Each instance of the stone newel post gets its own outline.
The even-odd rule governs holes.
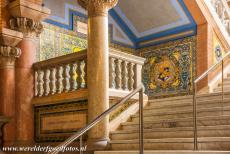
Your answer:
[[[109,52],[108,29],[108,11],[117,4],[118,0],[78,0],[79,4],[83,7],[88,10],[88,39],[87,62],[87,74],[88,96],[88,112],[89,122],[95,118],[100,114],[104,112],[109,106],[109,62]],[[89,131],[89,141],[95,142],[98,148],[104,147],[109,139],[109,121],[108,117],[103,120]]]

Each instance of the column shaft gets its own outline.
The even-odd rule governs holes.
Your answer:
[[[15,130],[16,126],[15,107],[15,83],[14,68],[0,68],[0,98],[1,102],[0,107],[1,110],[0,113],[3,115],[11,118],[10,122],[5,126],[3,130],[4,134],[4,141],[3,139],[4,146],[8,146],[12,144],[15,140],[15,134],[16,136]]]
[[[36,46],[34,41],[27,38],[24,38],[17,46],[21,49],[22,53],[20,57],[16,62],[16,99],[17,109],[16,107],[17,113],[17,140],[20,141],[29,141],[33,140],[34,130],[34,116],[33,118],[34,113],[33,112],[32,101],[34,94],[34,72],[32,66],[35,61],[36,57]]]
[[[94,17],[89,17],[88,22],[88,40],[87,63],[87,70],[88,94],[89,92],[88,98],[89,106],[88,111],[89,120],[92,120],[105,111],[109,106],[109,95],[108,91],[109,87],[109,60],[108,56],[109,52],[108,43],[108,16],[92,16]],[[91,129],[89,133],[89,138],[94,139],[108,139],[108,125],[109,121],[107,116],[107,118],[103,119],[100,123]]]

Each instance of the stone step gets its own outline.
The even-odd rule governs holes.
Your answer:
[[[182,127],[193,127],[193,118],[191,117],[189,118],[183,118],[165,119],[153,119],[145,120],[144,123],[144,128],[148,129],[157,128],[163,128]],[[230,125],[230,115],[226,115],[222,116],[214,116],[198,117],[197,120],[197,125],[200,126],[209,126],[226,125]],[[124,130],[134,130],[139,128],[139,122],[137,121],[131,121],[133,122],[129,122],[121,123],[121,129]]]
[[[217,87],[213,89],[213,92],[222,92],[222,87]],[[230,91],[230,85],[225,85],[223,90],[225,91],[223,92]]]
[[[154,110],[148,111],[150,112],[145,112],[143,113],[144,117],[143,116],[144,120],[155,119],[160,119],[158,118],[166,119],[179,118],[184,117],[184,118],[188,117],[192,117],[193,115],[193,109],[189,109],[191,110],[170,110],[166,112],[159,112]],[[210,115],[215,116],[219,116],[223,114],[224,115],[230,115],[230,106],[224,106],[223,108],[221,107],[203,108],[197,109],[197,116],[201,116],[200,117],[204,116],[208,116]],[[139,115],[138,113],[136,114],[131,116],[131,119],[134,121],[138,121],[139,119]]]
[[[225,78],[224,81],[224,85],[230,85],[230,78]],[[218,82],[218,87],[221,87],[222,86],[222,82],[220,82],[219,84]]]
[[[162,139],[145,139],[144,142],[144,146],[145,150],[192,150],[194,145],[193,143],[194,139],[192,138],[166,138]],[[198,138],[198,149],[201,150],[221,150],[223,151],[230,150],[230,138],[228,137],[205,137],[203,138]],[[130,150],[130,149],[134,150],[138,150],[139,148],[139,140],[114,140],[110,141],[112,151],[113,150]]]
[[[193,101],[189,101],[191,102],[184,102],[182,103],[180,102],[172,104],[163,105],[159,103],[150,103],[144,108],[144,112],[149,111],[151,110],[164,112],[170,110],[188,110],[193,108]],[[197,107],[200,108],[220,107],[225,106],[230,106],[230,99],[224,99],[224,101],[222,102],[222,100],[220,99],[213,100],[211,99],[212,100],[202,101],[197,101]],[[225,104],[221,104],[223,103],[224,103]]]
[[[149,103],[160,103],[162,104],[167,103],[165,104],[169,103],[171,104],[181,102],[192,101],[193,99],[193,95],[188,95],[184,96],[179,96],[173,97],[161,98],[149,100]],[[197,95],[197,100],[202,101],[204,101],[212,99],[221,99],[222,93],[220,92],[215,92],[217,93],[213,93],[201,94]],[[226,98],[230,98],[230,92],[226,92],[224,93],[225,97]]]
[[[170,138],[192,138],[194,134],[193,131],[193,127],[178,127],[176,128],[158,128],[144,129],[144,138],[147,139],[151,139]],[[218,125],[220,126],[206,126],[198,127],[198,136],[201,137],[230,137],[230,125],[226,125],[222,126]],[[111,132],[111,139],[114,140],[127,140],[138,139],[139,135],[139,130],[137,129],[133,129],[129,130],[122,130]]]
[[[230,154],[230,151],[193,151],[188,150],[184,151],[180,150],[167,151],[161,150],[157,151],[159,150],[146,150],[145,149],[144,154]],[[129,151],[95,151],[94,154],[138,154],[141,152],[137,151],[127,150]]]
[[[173,97],[171,97],[171,100],[167,100],[170,98],[164,99],[153,99],[148,101],[149,105],[149,106],[157,108],[171,106],[177,105],[181,105],[191,103],[193,102],[193,98],[183,99],[176,99]],[[213,102],[222,100],[222,96],[221,93],[213,93],[209,95],[211,96],[209,97],[197,97],[196,102],[197,100],[197,104],[204,103],[213,103]],[[229,94],[225,94],[224,97],[225,100],[230,100],[230,96]]]

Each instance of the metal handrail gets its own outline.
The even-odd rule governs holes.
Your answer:
[[[197,83],[198,82],[208,75],[210,71],[212,71],[214,69],[223,61],[228,57],[230,56],[230,52],[227,53],[216,63],[212,66],[206,71],[201,75],[194,80],[194,83]]]
[[[230,56],[230,52],[229,52],[225,54],[217,63],[212,66],[206,71],[201,75],[194,80],[193,83],[193,88],[194,86],[193,91],[193,119],[194,135],[194,150],[198,150],[197,127],[197,103],[196,99],[197,95],[197,83],[204,78],[219,65],[221,64],[222,71],[221,69],[222,77],[222,103],[224,100],[224,88],[223,86],[224,82],[223,84],[224,76],[224,60]],[[223,106],[223,103],[222,104]]]
[[[56,154],[60,152],[60,149],[67,147],[67,146],[80,137],[80,145],[82,145],[82,135],[87,132],[87,131],[93,127],[98,123],[121,105],[128,101],[130,99],[137,93],[139,92],[139,144],[140,154],[143,154],[144,149],[143,142],[143,97],[144,87],[145,86],[141,85],[139,86],[129,94],[117,103],[112,106],[104,112],[97,117],[84,127],[80,129],[77,133],[68,138],[67,140],[56,147],[55,147],[53,151],[48,153],[49,154]],[[82,153],[82,151],[79,152]]]

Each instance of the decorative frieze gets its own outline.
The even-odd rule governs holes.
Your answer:
[[[43,26],[41,22],[33,20],[33,19],[26,18],[22,17],[17,17],[19,18],[14,18],[10,19],[10,23],[9,21],[10,27],[11,29],[22,32],[24,35],[24,37],[29,37],[29,38],[33,37],[37,37],[42,31],[43,30]]]
[[[108,14],[108,10],[112,8],[117,4],[118,0],[78,0],[78,3],[84,8],[88,10],[88,15],[91,16],[107,16]]]

